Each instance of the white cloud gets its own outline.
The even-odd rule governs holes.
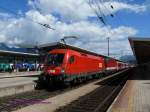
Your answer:
[[[147,9],[146,5],[141,5],[133,4],[133,5],[119,2],[112,2],[114,3],[110,3],[114,6],[114,12],[116,10],[127,9],[131,11],[133,11],[137,13],[146,11],[146,7]]]
[[[67,20],[72,21],[76,21],[86,19],[89,17],[96,17],[96,16],[93,11],[88,4],[88,1],[90,0],[36,0],[32,1],[30,0],[29,3],[32,7],[38,9],[43,13],[49,14],[50,13],[56,13],[60,15],[61,19],[65,21]],[[106,15],[110,14],[111,13],[109,12],[114,13],[121,10],[127,10],[132,11],[137,13],[142,12],[146,10],[146,6],[145,5],[131,4],[133,5],[122,2],[112,1],[102,2],[104,3],[98,2],[99,0],[94,0],[97,1],[96,4],[95,1],[92,6],[95,7],[98,5],[99,5],[102,12]],[[110,5],[113,5],[114,9],[111,8]],[[96,8],[97,10],[99,9],[97,8]]]
[[[0,18],[3,19],[1,18],[6,19],[7,19],[13,16],[7,13],[0,12]]]
[[[147,7],[146,5],[131,4],[129,4],[122,2],[117,2],[113,1],[115,2],[104,2],[103,6],[104,4],[105,6],[106,7],[102,6],[101,7],[105,8],[110,9],[110,3],[114,8],[110,10],[113,14],[114,13],[121,10],[125,10],[132,11],[136,13],[138,13],[146,11]],[[102,10],[106,13],[108,13],[108,11],[104,9]]]
[[[106,37],[111,37],[111,44],[112,52],[115,52],[116,50],[120,52],[121,49],[129,48],[129,46],[130,45],[122,43],[128,38],[126,37],[134,35],[138,32],[134,28],[122,26],[112,29],[114,28],[109,27],[101,26],[95,23],[91,23],[88,21],[80,21],[69,24],[59,21],[53,16],[49,14],[47,15],[42,15],[38,12],[32,10],[28,12],[27,11],[26,18],[14,19],[11,20],[6,22],[0,22],[3,26],[2,29],[4,30],[0,30],[1,36],[0,35],[0,40],[11,44],[14,43],[16,44],[21,43],[31,43],[35,44],[36,42],[43,43],[59,41],[64,35],[71,35],[79,37],[80,38],[76,40],[72,40],[68,41],[68,43],[90,50],[101,53],[106,53],[107,45]],[[28,21],[28,19],[31,19],[35,21],[39,21],[39,22],[51,24],[57,30],[50,30],[35,23],[31,21]]]
[[[111,53],[119,52],[123,49],[127,50],[131,50],[128,42],[127,37],[135,35],[138,31],[135,29],[131,27],[123,26],[119,26],[115,28],[111,28],[110,26],[104,26],[96,23],[92,23],[86,19],[90,16],[95,16],[88,5],[85,1],[86,0],[37,0],[34,2],[30,0],[29,4],[34,8],[25,13],[25,17],[19,18],[15,18],[11,17],[6,20],[0,19],[0,42],[4,42],[12,44],[12,43],[16,44],[21,43],[30,43],[34,44],[37,42],[41,44],[43,43],[60,41],[60,38],[67,35],[71,35],[79,37],[79,39],[77,40],[72,40],[68,41],[68,43],[90,50],[104,54],[106,54],[107,46],[107,42],[106,38],[111,36],[111,44],[110,42],[111,49]],[[131,5],[124,3],[112,2],[112,3],[115,8],[112,13],[114,13],[120,10],[127,9],[138,13],[145,10],[144,6],[135,5]],[[57,30],[51,30],[39,25],[35,22],[45,23],[50,25],[56,29]],[[62,19],[61,20],[58,16],[54,16],[53,13],[58,13],[60,14]],[[36,7],[40,8],[40,11],[35,10],[35,5],[36,5]],[[67,25],[67,20],[73,21],[72,23],[68,24]],[[105,2],[106,7],[107,6],[108,2]],[[44,12],[45,13],[41,13],[39,11]]]
[[[92,12],[86,1],[87,0],[37,0],[33,2],[29,1],[29,4],[33,6],[34,7],[36,7],[42,11],[40,12],[47,13],[56,13],[60,14],[61,18],[64,20],[73,20],[86,19],[89,14],[91,15]]]

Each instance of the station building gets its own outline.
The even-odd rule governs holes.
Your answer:
[[[31,70],[32,68],[32,70],[37,68],[37,64],[41,63],[40,62],[40,58],[39,54],[35,53],[27,52],[18,52],[14,51],[0,50],[0,71],[2,72],[15,70],[19,71],[16,69],[23,69],[21,70],[25,69],[23,70],[27,69],[25,70],[29,69]]]
[[[34,63],[38,60],[39,56],[39,54],[30,53],[18,52],[12,51],[8,51],[0,50],[0,63],[9,63],[24,62],[29,62]]]

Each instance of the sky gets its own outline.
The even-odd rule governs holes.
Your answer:
[[[67,43],[72,45],[96,52],[107,56],[107,38],[110,37],[110,55],[113,57],[119,57],[123,55],[132,54],[132,49],[131,51],[130,45],[128,41],[128,37],[149,37],[150,33],[150,26],[149,22],[150,18],[150,0],[94,0],[91,4],[91,8],[89,4],[89,0],[0,0],[0,41],[11,45],[22,44],[42,44],[46,43],[57,42],[65,36],[77,36],[79,39],[71,39],[67,40]],[[101,22],[96,15],[93,9],[97,11],[104,20],[106,25]],[[42,26],[37,23],[49,24],[54,30],[49,29]],[[111,17],[110,14],[114,14],[114,17]],[[110,7],[113,6],[113,8]]]

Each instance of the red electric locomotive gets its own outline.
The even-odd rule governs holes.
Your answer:
[[[105,65],[104,58],[99,56],[92,55],[87,53],[79,52],[74,50],[68,49],[55,49],[51,51],[49,51],[47,56],[45,60],[43,75],[40,76],[40,80],[41,80],[48,83],[53,81],[53,83],[56,82],[73,82],[86,80],[86,78],[95,77],[97,76],[98,78],[105,70]]]
[[[54,49],[48,52],[48,54],[45,60],[44,69],[42,74],[39,78],[39,82],[41,83],[41,82],[45,84],[56,84],[59,82],[72,83],[81,82],[87,79],[94,77],[100,77],[104,74],[102,73],[108,74],[108,73],[123,69],[124,63],[112,58],[100,55],[88,51],[80,50],[75,50],[67,48],[62,48],[64,49]]]

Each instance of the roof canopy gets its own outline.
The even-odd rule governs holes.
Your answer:
[[[150,62],[150,38],[129,38],[129,41],[134,54],[138,63],[140,64]]]
[[[31,57],[38,57],[40,55],[38,54],[28,53],[20,52],[10,51],[0,50],[0,56],[15,56],[26,57],[24,56]]]

